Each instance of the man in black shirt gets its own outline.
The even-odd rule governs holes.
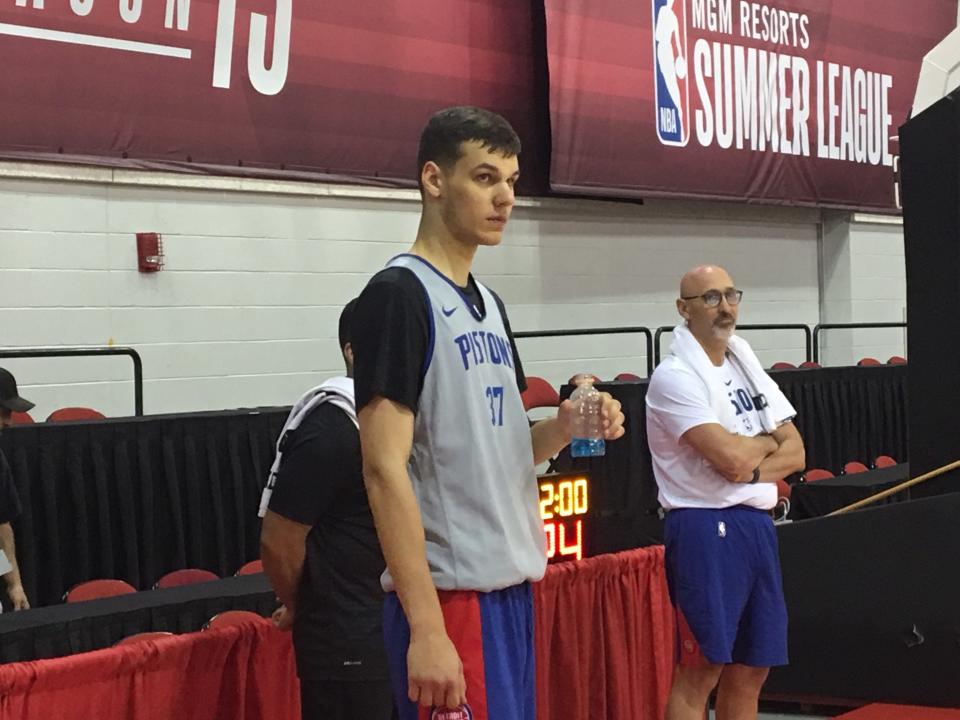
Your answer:
[[[29,609],[29,604],[22,583],[16,558],[14,533],[11,524],[21,513],[21,507],[9,465],[4,454],[0,450],[0,549],[5,557],[0,557],[0,574],[4,575],[10,604],[14,610]],[[33,408],[34,404],[20,397],[14,376],[6,369],[0,368],[0,430],[11,425],[13,412],[26,412]],[[11,568],[6,570],[8,562]]]
[[[281,455],[262,529],[261,552],[265,571],[283,605],[273,617],[280,628],[292,629],[301,690],[302,718],[313,720],[390,719],[393,711],[382,633],[382,591],[379,583],[385,564],[380,550],[362,478],[360,446],[353,402],[353,357],[350,340],[351,301],[340,316],[339,338],[348,376],[331,380],[306,394],[290,417],[279,444]]]

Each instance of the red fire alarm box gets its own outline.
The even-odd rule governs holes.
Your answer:
[[[163,266],[163,248],[161,235],[157,233],[136,233],[138,261],[138,270],[143,273],[159,272]]]

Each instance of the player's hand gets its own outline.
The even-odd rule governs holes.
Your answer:
[[[292,629],[295,615],[294,611],[285,605],[281,605],[272,615],[272,620],[275,626],[282,631],[288,631]]]
[[[456,708],[466,703],[466,686],[462,663],[455,647],[445,632],[411,637],[407,656],[408,682],[408,696],[411,701],[427,707],[433,706]]]
[[[623,436],[625,432],[623,425],[625,421],[625,417],[622,411],[622,406],[620,402],[614,398],[607,392],[601,392],[600,394],[603,399],[601,410],[601,415],[604,425],[604,436],[605,440],[616,440]]]
[[[8,587],[8,595],[15,611],[29,609],[30,605],[27,598],[23,587],[20,584]]]
[[[623,426],[625,419],[621,409],[621,403],[606,392],[601,392],[600,395],[602,399],[601,410],[605,440],[615,440],[623,436],[625,432]],[[562,402],[558,408],[557,418],[564,432],[567,442],[572,438],[572,434],[574,419],[573,403],[568,399]]]

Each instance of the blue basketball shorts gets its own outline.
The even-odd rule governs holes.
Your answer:
[[[458,708],[422,707],[408,699],[407,654],[410,637],[409,626],[396,593],[387,593],[384,604],[384,632],[392,686],[400,720],[535,720],[535,664],[533,634],[533,603],[530,585],[526,583],[498,591],[487,593],[468,591],[438,591],[447,633],[458,651],[464,668],[467,704]]]
[[[714,664],[736,663],[756,667],[768,667],[787,664],[787,616],[783,593],[777,538],[772,519],[766,511],[743,506],[721,509],[677,509],[667,513],[664,533],[666,570],[671,599],[678,612],[678,659],[681,665],[695,665],[705,660]]]

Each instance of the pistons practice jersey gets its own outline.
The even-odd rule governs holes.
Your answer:
[[[458,287],[425,260],[413,255],[398,255],[387,266],[411,269],[423,286],[429,307],[430,339],[424,365],[424,382],[414,423],[413,445],[408,468],[420,509],[425,532],[427,559],[437,589],[491,591],[542,578],[546,567],[544,530],[539,514],[538,491],[529,426],[517,385],[512,347],[493,294],[477,282],[486,313],[473,306]],[[392,579],[384,573],[384,590],[393,590]]]

